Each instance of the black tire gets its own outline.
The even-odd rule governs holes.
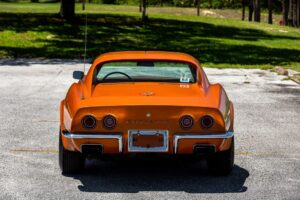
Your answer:
[[[212,155],[207,158],[207,163],[209,172],[214,175],[228,175],[232,171],[234,164],[234,138],[233,136],[230,149],[226,150],[227,151],[218,152]]]
[[[84,169],[84,164],[85,160],[84,156],[80,153],[79,152],[75,152],[69,151],[65,149],[62,143],[62,137],[59,133],[59,162],[60,168],[63,174],[73,174],[82,172]]]

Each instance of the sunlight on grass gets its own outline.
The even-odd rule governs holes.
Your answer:
[[[300,29],[260,23],[251,23],[239,20],[203,16],[199,17],[190,15],[194,11],[190,9],[184,10],[180,8],[164,8],[163,12],[159,12],[159,8],[151,8],[149,14],[150,20],[146,25],[140,22],[140,14],[137,6],[87,5],[88,15],[88,57],[95,58],[98,54],[110,51],[131,50],[161,50],[186,52],[198,58],[206,67],[225,68],[256,68],[269,69],[277,65],[292,68],[300,71]],[[68,24],[58,17],[59,3],[40,3],[36,4],[26,3],[0,3],[0,57],[28,57],[51,58],[81,58],[83,54],[84,24],[85,15],[80,4],[76,4],[77,19],[75,24]],[[174,15],[170,10],[174,10]]]

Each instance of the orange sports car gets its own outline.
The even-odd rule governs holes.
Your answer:
[[[219,84],[210,84],[199,62],[193,57],[184,53],[164,52],[138,51],[134,52],[117,52],[104,54],[95,59],[87,74],[80,71],[74,71],[73,77],[80,80],[72,84],[60,105],[59,163],[62,173],[78,173],[84,169],[85,158],[98,158],[110,156],[124,157],[131,155],[161,154],[178,157],[206,158],[209,170],[214,173],[221,174],[228,174],[232,170],[234,161],[234,134],[233,130],[234,116],[234,108],[223,87]]]

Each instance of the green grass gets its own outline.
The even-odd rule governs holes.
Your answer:
[[[270,25],[263,23],[253,23],[245,22],[235,19],[231,19],[200,16],[202,17],[192,16],[193,8],[190,12],[182,8],[151,8],[149,13],[150,21],[146,24],[140,23],[140,14],[136,6],[88,5],[88,46],[87,57],[93,58],[102,53],[110,51],[131,50],[162,50],[186,52],[198,58],[204,66],[222,68],[258,68],[267,69],[277,65],[300,71],[300,29]],[[0,57],[68,58],[83,58],[84,23],[85,15],[79,3],[76,8],[77,18],[76,23],[70,24],[66,23],[58,17],[59,4],[55,3],[0,3]]]

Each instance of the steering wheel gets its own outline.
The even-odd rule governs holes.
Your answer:
[[[132,78],[130,76],[125,73],[116,71],[114,72],[109,73],[103,77],[102,81],[106,80],[108,77],[114,74],[120,74],[128,78],[128,80],[130,80],[131,82]]]

